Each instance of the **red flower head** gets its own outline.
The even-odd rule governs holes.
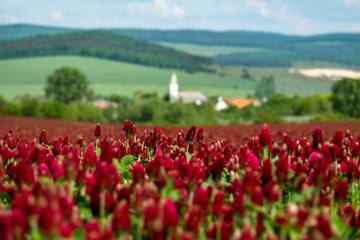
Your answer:
[[[40,134],[39,137],[39,143],[42,144],[47,144],[48,142],[46,133],[44,129],[43,129]]]
[[[276,174],[277,176],[278,181],[283,182],[287,180],[287,177],[289,168],[289,164],[288,155],[282,155],[277,162]]]
[[[95,166],[97,158],[96,152],[95,151],[93,145],[89,145],[86,149],[83,155],[84,157],[85,163],[91,166]]]
[[[336,183],[334,191],[334,196],[336,200],[347,200],[348,196],[349,187],[348,184],[347,180],[340,180]]]
[[[325,238],[326,239],[331,239],[333,236],[333,232],[330,221],[329,217],[323,214],[319,214],[316,219],[317,223],[316,226],[316,230],[320,232]]]
[[[155,200],[151,198],[143,203],[144,215],[144,222],[146,226],[147,226],[153,223],[153,222],[158,216],[159,212],[158,205],[155,201]]]
[[[193,203],[194,205],[198,205],[202,211],[207,211],[208,205],[208,198],[206,190],[205,191],[202,187],[198,187],[194,194]]]
[[[342,144],[343,144],[344,136],[343,132],[341,131],[336,131],[333,136],[331,140],[331,143],[335,144],[337,147],[341,148]]]
[[[319,127],[318,127],[314,129],[312,134],[313,142],[312,147],[313,145],[313,149],[318,149],[319,145],[323,143],[324,142],[324,138],[322,129]]]
[[[97,139],[99,139],[101,136],[101,128],[100,123],[97,123],[96,128],[95,126],[94,134]]]
[[[270,129],[268,125],[267,124],[263,124],[265,125],[262,125],[259,136],[259,140],[262,146],[270,146],[270,145],[272,141],[272,137]]]
[[[243,184],[245,191],[249,192],[253,192],[254,191],[256,187],[261,185],[261,180],[257,174],[257,172],[250,169],[248,169],[245,173],[244,179],[243,180]]]
[[[188,143],[193,141],[196,131],[196,128],[197,127],[193,126],[189,128],[186,134],[186,140]]]
[[[132,164],[131,173],[132,171],[133,181],[134,183],[143,182],[145,178],[145,170],[141,163],[140,162],[136,162]]]
[[[34,170],[31,165],[30,165],[24,161],[20,161],[15,167],[14,174],[14,178],[16,182],[20,183],[24,183],[29,184],[31,185],[35,183],[35,177]]]
[[[249,151],[248,151],[246,159],[246,166],[252,169],[253,170],[259,170],[260,166],[260,160],[258,158],[253,152]]]
[[[217,194],[216,192],[213,206],[213,215],[218,216],[222,215],[224,211],[225,193],[222,191],[217,191]]]
[[[197,206],[193,206],[189,211],[187,215],[186,216],[186,230],[193,232],[195,236],[197,236],[199,231],[199,227],[201,219],[201,212],[199,207]]]
[[[113,151],[112,144],[108,141],[105,138],[104,140],[100,142],[101,153],[100,156],[100,160],[103,161],[111,163],[113,160]]]
[[[196,135],[196,140],[198,143],[203,141],[204,137],[204,133],[203,128],[199,128]]]
[[[165,199],[164,203],[163,204],[163,226],[165,229],[169,227],[176,227],[178,222],[178,218],[179,218],[176,206],[172,200],[170,199]]]
[[[239,240],[255,240],[255,237],[251,228],[249,227],[251,226],[245,225],[241,231],[241,235],[236,239]]]
[[[77,141],[77,143],[81,149],[83,146],[83,137],[80,136]]]
[[[14,230],[15,230],[12,222],[12,218],[11,214],[1,213],[0,214],[0,231],[3,239],[5,240],[9,240],[13,239]]]
[[[131,223],[130,218],[129,205],[127,201],[123,200],[117,205],[117,206],[114,212],[114,214],[112,222],[113,228],[116,230],[128,231],[131,230]]]
[[[258,186],[252,191],[251,200],[254,204],[262,206],[261,205],[263,204],[264,198],[264,194],[262,188],[259,186]]]
[[[130,139],[133,135],[137,134],[137,130],[135,124],[130,120],[125,120],[123,124],[123,130],[125,133],[127,139]]]
[[[267,184],[269,182],[273,181],[272,170],[272,164],[270,159],[266,159],[263,163],[263,166],[261,170],[262,174],[261,177],[263,185]]]
[[[90,220],[85,226],[86,239],[89,240],[101,240],[102,238],[101,234],[101,230],[99,222],[96,220]]]

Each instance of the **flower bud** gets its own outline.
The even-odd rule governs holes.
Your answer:
[[[100,123],[97,123],[96,127],[94,131],[94,134],[97,139],[101,137],[101,128]]]

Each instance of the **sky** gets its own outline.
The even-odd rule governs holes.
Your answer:
[[[245,30],[275,32],[290,34],[307,35],[334,32],[360,32],[360,0],[0,0],[0,24],[27,23],[55,26],[60,26],[82,28],[116,28],[179,29],[206,29],[219,31],[226,30]]]

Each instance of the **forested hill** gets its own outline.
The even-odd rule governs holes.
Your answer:
[[[78,29],[67,28],[57,27],[45,26],[29,24],[13,24],[9,25],[0,25],[0,40],[8,40],[21,38],[39,35],[51,35],[65,33],[78,31]]]
[[[211,59],[203,57],[196,56],[153,44],[133,39],[106,31],[97,31],[87,31],[75,32],[52,35],[38,35],[31,37],[2,41],[0,43],[0,59],[40,56],[61,55],[74,55],[87,56],[126,62],[155,66],[163,68],[173,68],[185,70],[190,72],[197,71],[208,71],[207,64],[211,63]]]
[[[297,61],[319,61],[337,63],[350,66],[360,66],[360,60],[359,56],[360,50],[360,33],[339,33],[308,36],[294,36],[272,33],[241,31],[228,31],[222,32],[191,30],[153,30],[131,29],[118,29],[112,31],[114,32],[132,37],[136,39],[152,42],[184,43],[211,46],[235,46],[242,47],[257,48],[258,51],[250,52],[236,52],[229,54],[225,54],[216,56],[214,61],[227,65],[236,65],[278,67],[288,67]]]
[[[290,67],[297,61],[311,62],[318,61],[360,67],[360,33],[339,33],[308,36],[300,36],[261,32],[243,31],[216,31],[194,30],[155,30],[133,29],[102,29],[104,31],[118,35],[122,38],[125,36],[141,41],[151,43],[165,42],[170,43],[176,43],[193,44],[205,46],[232,46],[246,48],[256,48],[255,51],[236,51],[229,53],[216,55],[213,59],[215,62],[226,65],[256,66],[263,67]],[[75,31],[76,29],[36,26],[38,25],[16,24],[14,25],[0,25],[0,42],[8,39],[12,39],[40,34],[52,35]],[[147,59],[144,63],[144,57],[140,55],[139,59],[133,54],[131,60],[133,62],[139,62],[151,65],[161,66],[170,64],[173,67],[190,69],[194,68],[199,69],[198,58],[194,61],[194,57],[177,52],[178,57],[172,59],[167,63],[158,59],[154,62]],[[200,59],[200,64],[210,61],[207,59]],[[162,49],[161,53],[171,51]],[[110,55],[108,53],[96,55]],[[153,44],[151,49],[156,49]],[[187,63],[181,61],[186,59]]]
[[[225,31],[221,32],[202,30],[156,30],[134,29],[112,29],[112,32],[125,35],[136,39],[140,39],[145,41],[162,42],[182,43],[199,44],[197,45],[238,46],[263,47],[270,48],[281,46],[282,44],[301,38],[297,36],[289,36],[280,34],[272,33],[245,31]]]

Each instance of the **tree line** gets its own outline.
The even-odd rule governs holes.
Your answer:
[[[226,123],[232,124],[241,123],[283,122],[285,117],[292,116],[296,117],[309,116],[308,120],[320,121],[339,120],[360,119],[360,80],[344,79],[333,84],[331,96],[314,95],[310,96],[287,96],[275,93],[275,82],[272,76],[262,78],[255,92],[255,96],[264,101],[260,107],[252,106],[239,110],[232,106],[226,110],[218,113],[214,109],[216,98],[211,98],[204,104],[200,106],[193,104],[169,103],[166,98],[159,96],[155,93],[146,93],[136,92],[131,99],[120,95],[96,96],[89,87],[89,83],[84,74],[73,68],[65,67],[56,70],[48,77],[45,89],[45,97],[21,96],[9,101],[0,97],[0,114],[58,118],[81,121],[123,122],[126,118],[138,123],[169,125],[188,125],[192,124],[203,125]],[[93,100],[99,98],[111,103],[105,110],[93,105]]]

